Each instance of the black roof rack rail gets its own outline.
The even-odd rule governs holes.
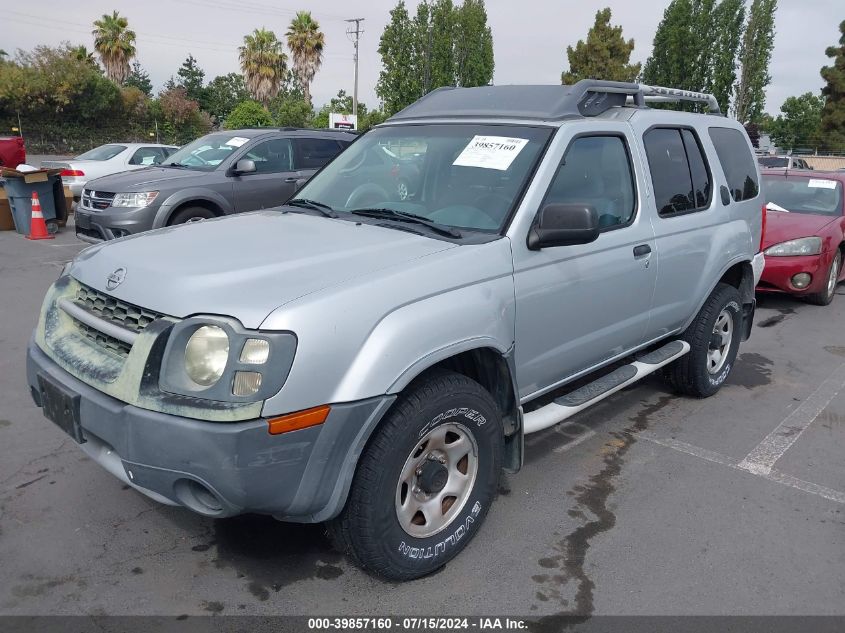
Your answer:
[[[647,102],[694,102],[706,104],[710,114],[721,114],[718,102],[713,95],[679,89],[661,87],[635,83],[586,79],[569,86],[546,86],[514,85],[484,86],[458,89],[450,87],[436,89],[391,117],[392,120],[427,118],[485,117],[508,118],[524,118],[542,120],[560,120],[569,118],[597,116],[614,107],[623,107],[630,101],[637,107],[647,107]]]

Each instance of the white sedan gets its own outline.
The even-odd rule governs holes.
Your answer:
[[[41,167],[62,169],[61,175],[63,184],[69,187],[75,199],[79,198],[86,182],[93,179],[125,171],[161,164],[167,157],[179,148],[175,146],[149,143],[115,143],[100,146],[71,159],[60,161],[42,161]]]

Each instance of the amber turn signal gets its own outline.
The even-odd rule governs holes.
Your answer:
[[[280,434],[302,429],[321,424],[326,420],[331,409],[329,405],[328,404],[274,418],[268,419],[269,431],[270,434]]]

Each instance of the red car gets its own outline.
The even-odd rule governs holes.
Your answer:
[[[837,283],[845,278],[845,270],[842,265],[845,254],[845,197],[845,172],[816,172],[781,170],[763,170],[763,188],[767,204],[767,217],[763,239],[766,265],[757,290],[761,292],[780,292],[798,296],[818,305],[827,305],[833,300]]]
[[[0,137],[0,166],[14,168],[21,164],[26,162],[26,156],[23,138],[15,136],[16,137]]]

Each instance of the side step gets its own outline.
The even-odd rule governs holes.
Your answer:
[[[524,433],[528,434],[544,430],[561,422],[631,384],[658,370],[689,352],[691,346],[685,341],[675,340],[647,354],[638,357],[632,363],[622,366],[590,383],[556,399],[547,405],[524,415],[523,422]]]

